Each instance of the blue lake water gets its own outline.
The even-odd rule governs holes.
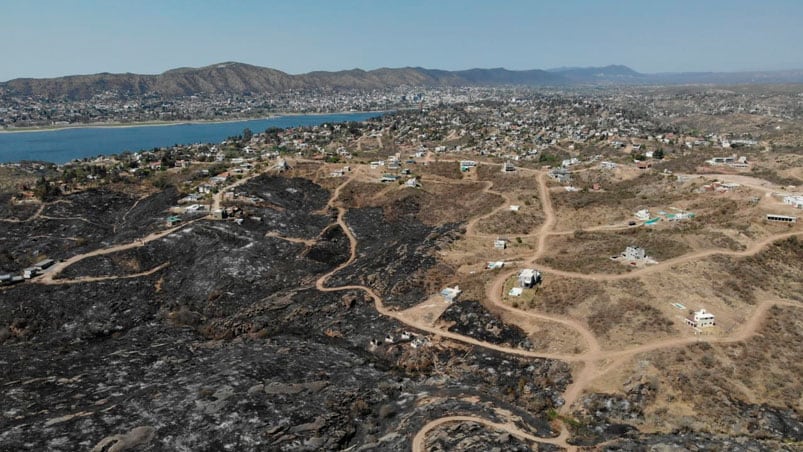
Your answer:
[[[74,159],[121,153],[125,151],[135,151],[179,144],[206,143],[218,143],[231,136],[240,135],[246,127],[250,129],[256,134],[272,127],[284,128],[356,121],[362,121],[383,114],[363,112],[319,115],[282,116],[273,118],[220,123],[196,123],[152,126],[71,128],[49,131],[0,133],[0,162],[15,162],[23,160],[46,161],[56,163],[64,163]]]

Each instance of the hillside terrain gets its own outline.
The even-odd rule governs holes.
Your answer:
[[[157,95],[170,98],[198,95],[228,94],[232,95],[282,93],[297,90],[368,90],[397,88],[402,86],[419,87],[448,87],[510,85],[533,86],[563,86],[592,84],[619,84],[630,85],[653,84],[686,84],[797,83],[803,82],[803,71],[720,73],[641,74],[625,66],[615,65],[596,68],[562,68],[546,70],[509,70],[502,68],[449,71],[416,67],[396,68],[384,68],[367,71],[359,69],[330,72],[322,71],[293,75],[274,69],[233,62],[227,62],[199,68],[177,68],[155,75],[102,73],[90,75],[77,75],[44,79],[22,78],[0,83],[0,96],[29,96],[47,98],[63,98],[71,100],[85,100],[104,93],[111,93],[132,98]]]
[[[803,255],[801,123],[787,102],[783,118],[755,109],[754,118],[772,124],[770,135],[732,133],[743,124],[704,111],[722,111],[723,92],[684,88],[643,97],[662,107],[653,110],[605,96],[499,96],[496,100],[389,113],[364,122],[278,129],[232,137],[216,144],[179,145],[56,165],[29,161],[4,165],[0,225],[0,450],[379,450],[419,452],[441,450],[680,450],[799,451],[803,445],[801,310],[803,306]],[[718,119],[711,134],[674,129],[664,115],[691,99],[695,114]],[[789,87],[757,89],[760,105],[782,101]],[[732,93],[735,110],[753,101]]]

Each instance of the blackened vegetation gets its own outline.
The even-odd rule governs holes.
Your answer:
[[[504,407],[522,418],[521,428],[547,437],[556,435],[547,422],[546,410],[556,406],[571,377],[567,365],[554,361],[510,358],[498,353],[434,343],[432,338],[378,313],[363,290],[320,292],[314,288],[316,280],[349,259],[349,241],[325,207],[326,193],[308,182],[294,179],[262,178],[256,182],[265,204],[249,207],[260,220],[246,218],[243,222],[199,220],[163,238],[120,252],[87,258],[65,269],[61,277],[128,275],[168,264],[149,276],[57,285],[26,283],[4,289],[0,301],[0,444],[10,450],[89,450],[106,438],[131,432],[150,432],[139,437],[141,450],[332,450],[363,446],[375,450],[409,450],[411,437],[428,421],[449,414],[472,414],[503,423],[492,408]],[[439,244],[438,231],[402,215],[391,225],[368,215],[356,222],[359,235],[369,229],[375,237],[359,257],[367,262],[378,262],[391,253],[401,260],[390,286],[398,290],[412,261],[433,259],[427,254]],[[99,231],[93,248],[114,239],[115,230],[163,228],[161,218],[148,225],[149,212],[160,210],[164,199],[140,200],[132,210],[132,203],[110,202],[112,225]],[[311,247],[266,235],[275,226],[283,236],[313,238]],[[59,213],[73,215],[87,211],[71,212],[67,203]]]
[[[506,324],[496,316],[492,314],[477,301],[470,300],[452,303],[438,319],[450,325],[448,331],[456,332],[482,341],[530,350],[532,349],[532,345],[526,335],[520,328]]]
[[[259,222],[252,225],[259,230],[266,231],[274,231],[284,236],[306,238],[314,238],[332,221],[330,216],[316,213],[325,207],[329,199],[329,192],[315,183],[303,178],[286,178],[277,176],[263,175],[255,178],[234,189],[236,193],[244,193],[244,197],[253,197],[253,205],[247,205],[244,209],[252,216],[259,218]]]
[[[346,215],[346,221],[358,240],[357,258],[351,265],[334,275],[328,283],[333,286],[353,284],[362,284],[375,288],[383,298],[386,305],[401,308],[411,307],[430,295],[427,288],[431,286],[427,280],[429,270],[436,266],[437,261],[433,254],[449,241],[454,231],[454,225],[449,224],[438,227],[428,227],[414,218],[418,208],[414,206],[400,206],[394,209],[392,218],[385,217],[381,208],[350,209]]]
[[[442,452],[458,450],[463,451],[489,451],[494,450],[516,452],[529,452],[533,450],[544,451],[557,451],[561,448],[546,444],[540,444],[520,439],[505,432],[493,430],[481,424],[470,422],[465,423],[447,424],[431,432],[426,443],[428,451],[438,451]]]
[[[0,255],[0,272],[16,272],[43,258],[62,259],[114,244],[125,243],[161,228],[169,206],[174,205],[178,195],[175,189],[169,188],[137,202],[137,197],[106,189],[95,189],[63,196],[56,202],[46,205],[39,217],[32,218],[36,210],[27,209],[26,215],[14,215],[31,221],[21,222],[0,222],[0,234],[3,251]]]

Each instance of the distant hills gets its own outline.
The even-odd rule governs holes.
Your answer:
[[[507,85],[538,86],[680,84],[798,83],[803,83],[803,70],[766,72],[642,74],[626,66],[618,65],[581,68],[560,68],[545,70],[509,70],[502,68],[451,71],[408,67],[404,68],[385,68],[368,71],[357,69],[333,72],[322,71],[293,75],[274,69],[233,62],[229,62],[198,68],[178,68],[156,75],[102,73],[91,75],[78,75],[44,79],[22,78],[0,83],[0,92],[9,95],[26,95],[77,100],[90,99],[93,95],[111,91],[120,95],[137,96],[156,94],[166,97],[174,97],[201,94],[279,93],[291,90],[306,90],[379,89],[403,86],[447,87],[468,86],[494,86]]]

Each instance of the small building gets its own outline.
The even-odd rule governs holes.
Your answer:
[[[783,203],[789,205],[791,205],[799,209],[803,209],[803,195],[797,195],[795,196],[785,196],[783,199]]]
[[[489,270],[502,269],[504,266],[504,261],[496,261],[494,262],[488,262],[485,268]]]
[[[686,318],[685,320],[687,324],[695,328],[711,327],[715,326],[715,316],[709,312],[704,309],[700,309],[699,311],[695,311],[690,318]]]
[[[522,295],[523,291],[524,290],[520,287],[512,287],[508,293],[509,296],[518,297]]]
[[[412,188],[416,188],[420,186],[420,183],[416,180],[418,179],[414,177],[409,179],[403,184],[407,187]]]
[[[520,287],[525,288],[532,288],[541,282],[541,273],[534,269],[522,269],[518,276],[518,282]]]
[[[400,177],[392,174],[383,174],[381,178],[380,177],[380,182],[384,183],[388,183],[397,181]]]
[[[441,295],[447,303],[452,303],[462,291],[458,288],[460,287],[456,285],[454,288],[445,287],[440,293]]]
[[[628,246],[624,252],[623,251],[622,256],[626,259],[631,261],[635,261],[642,260],[646,258],[646,252],[643,248],[639,247],[632,246]]]
[[[175,226],[181,222],[181,218],[178,216],[168,216],[166,220],[166,225],[167,227],[171,227]]]
[[[769,221],[777,222],[794,223],[796,222],[796,217],[794,216],[790,216],[775,214],[767,214],[765,218]]]
[[[469,170],[477,165],[477,161],[467,160],[461,160],[460,163],[460,169],[463,173],[464,172]]]
[[[54,264],[54,260],[52,259],[44,259],[34,264],[33,267],[41,271],[48,268]]]
[[[221,220],[227,218],[227,214],[225,210],[223,209],[216,209],[212,211],[212,217],[215,219]]]
[[[24,279],[30,279],[38,275],[41,271],[38,269],[34,267],[29,267],[24,269],[22,274]]]
[[[509,208],[510,211],[517,212],[520,210],[520,206],[518,205],[511,205]]]
[[[502,172],[505,173],[515,172],[516,168],[513,164],[508,161],[507,161],[503,164],[502,168]]]
[[[497,238],[494,242],[494,248],[499,249],[506,249],[508,241],[507,239],[501,238]]]
[[[645,209],[643,209],[634,213],[634,215],[637,219],[642,221],[646,221],[650,219],[650,215],[649,210]]]

